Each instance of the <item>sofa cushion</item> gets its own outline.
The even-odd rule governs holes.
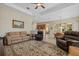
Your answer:
[[[22,37],[16,37],[18,38],[15,37],[11,39],[14,40],[22,40]]]
[[[75,36],[79,36],[79,32],[72,32],[72,35]]]
[[[27,37],[22,37],[24,41],[25,40],[29,40],[30,38],[30,36],[25,36]]]
[[[79,32],[75,31],[67,31],[63,34],[68,35],[75,36],[79,36]]]
[[[8,40],[17,40],[22,39],[22,37],[7,37]]]
[[[78,40],[74,40],[69,38],[65,38],[66,41],[69,41],[74,42]]]
[[[23,31],[24,32],[20,32],[20,35],[24,37],[27,36],[27,32]]]
[[[71,31],[67,31],[63,34],[67,35],[71,35],[72,32]]]
[[[8,36],[20,36],[20,32],[10,32],[6,34],[10,35]]]
[[[78,40],[79,42],[79,37],[69,35],[65,35],[65,39],[67,39]]]
[[[22,40],[20,39],[18,40],[11,40],[11,43],[15,43],[22,42]]]

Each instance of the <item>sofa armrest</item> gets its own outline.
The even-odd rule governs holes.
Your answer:
[[[67,46],[67,41],[60,39],[59,40],[58,38],[57,43],[63,44],[61,45]]]
[[[11,37],[7,35],[7,36],[4,37],[3,43],[4,45],[8,45],[11,44],[11,40],[12,38]]]

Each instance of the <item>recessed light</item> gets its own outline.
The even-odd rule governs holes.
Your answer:
[[[27,7],[25,8],[29,9],[31,8]]]

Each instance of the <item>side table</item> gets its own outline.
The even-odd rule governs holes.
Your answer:
[[[33,41],[35,38],[35,34],[31,34],[30,36]]]
[[[26,35],[30,37],[30,41],[31,40],[35,39],[35,34],[28,34]]]

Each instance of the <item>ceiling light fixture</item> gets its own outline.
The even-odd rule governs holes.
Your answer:
[[[31,8],[27,7],[25,8],[29,9]]]
[[[41,6],[41,3],[37,3],[37,6]]]
[[[43,7],[41,8],[45,9],[44,3],[33,3],[36,5],[35,9],[39,8],[37,7]]]

